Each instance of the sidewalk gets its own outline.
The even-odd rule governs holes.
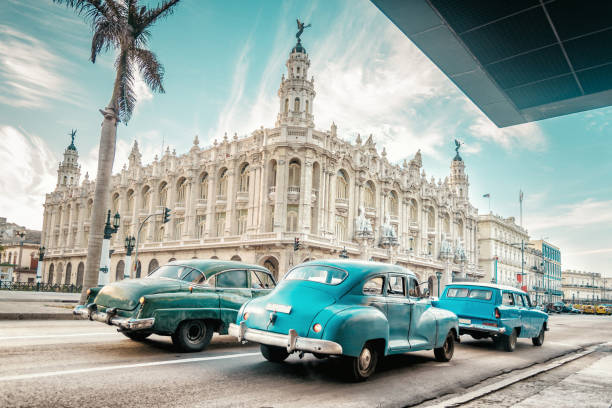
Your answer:
[[[68,320],[73,319],[72,310],[78,302],[80,293],[33,292],[35,291],[14,291],[2,290],[0,293],[0,320]]]

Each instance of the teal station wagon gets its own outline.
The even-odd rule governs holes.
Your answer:
[[[480,283],[459,283],[446,286],[441,298],[435,304],[439,307],[453,312],[459,317],[459,335],[468,334],[476,339],[491,338],[501,347],[508,351],[514,351],[516,344],[517,338],[531,338],[533,345],[539,346],[543,345],[545,333],[548,329],[548,315],[532,306],[529,296],[526,292],[513,287],[494,284]]]
[[[74,314],[107,324],[117,326],[119,331],[131,339],[141,341],[153,333],[161,335],[170,335],[175,345],[186,352],[203,350],[209,343],[214,332],[226,334],[229,323],[236,321],[238,311],[245,302],[268,293],[275,285],[274,279],[268,270],[260,266],[231,261],[201,260],[174,261],[157,269],[145,278],[139,279],[129,279],[90,289],[86,305],[76,306]]]
[[[247,302],[238,313],[237,324],[230,325],[229,333],[242,341],[259,342],[262,354],[268,361],[279,362],[284,360],[292,353],[313,353],[316,357],[341,356],[346,364],[347,371],[353,380],[365,380],[373,373],[379,360],[384,356],[412,351],[433,349],[437,361],[448,361],[453,357],[454,341],[459,338],[457,317],[453,313],[432,306],[430,299],[421,296],[416,276],[400,266],[380,263],[345,260],[319,260],[302,264],[290,270],[271,293]]]

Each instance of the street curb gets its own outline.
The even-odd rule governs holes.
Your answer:
[[[68,313],[0,313],[0,320],[4,321],[9,320],[74,320],[77,318],[70,312]]]

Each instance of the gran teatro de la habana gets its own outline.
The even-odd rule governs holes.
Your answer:
[[[379,152],[371,135],[348,142],[339,137],[335,123],[329,130],[315,130],[313,111],[315,100],[314,80],[307,77],[311,60],[299,40],[286,61],[287,73],[281,79],[279,91],[279,113],[274,127],[257,129],[245,138],[224,136],[209,147],[200,147],[197,135],[189,152],[179,155],[168,150],[151,163],[143,164],[137,143],[133,146],[128,162],[118,174],[113,175],[109,209],[120,214],[120,227],[111,240],[110,280],[123,279],[125,266],[125,236],[136,236],[140,223],[150,214],[171,208],[170,222],[163,223],[162,216],[151,217],[142,229],[137,262],[130,276],[140,277],[173,259],[212,258],[241,261],[267,266],[279,279],[292,266],[308,260],[346,256],[352,258],[399,264],[417,273],[422,282],[428,282],[432,295],[437,293],[437,275],[442,288],[454,279],[475,279],[484,276],[478,269],[477,236],[477,211],[468,200],[468,179],[459,149],[450,164],[450,175],[443,180],[427,179],[419,152],[399,165],[389,163],[385,149]],[[45,196],[42,241],[47,250],[44,262],[43,282],[82,285],[95,183],[86,175],[81,182],[77,148],[72,142],[65,150],[54,191]],[[295,238],[300,240],[296,251]]]

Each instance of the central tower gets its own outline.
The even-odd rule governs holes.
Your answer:
[[[297,42],[293,48],[286,63],[287,71],[287,77],[283,74],[278,94],[280,101],[280,105],[276,123],[276,127],[287,126],[314,127],[313,105],[313,101],[316,94],[314,90],[314,78],[308,79],[308,71],[310,63],[306,50],[302,45],[299,36]]]

